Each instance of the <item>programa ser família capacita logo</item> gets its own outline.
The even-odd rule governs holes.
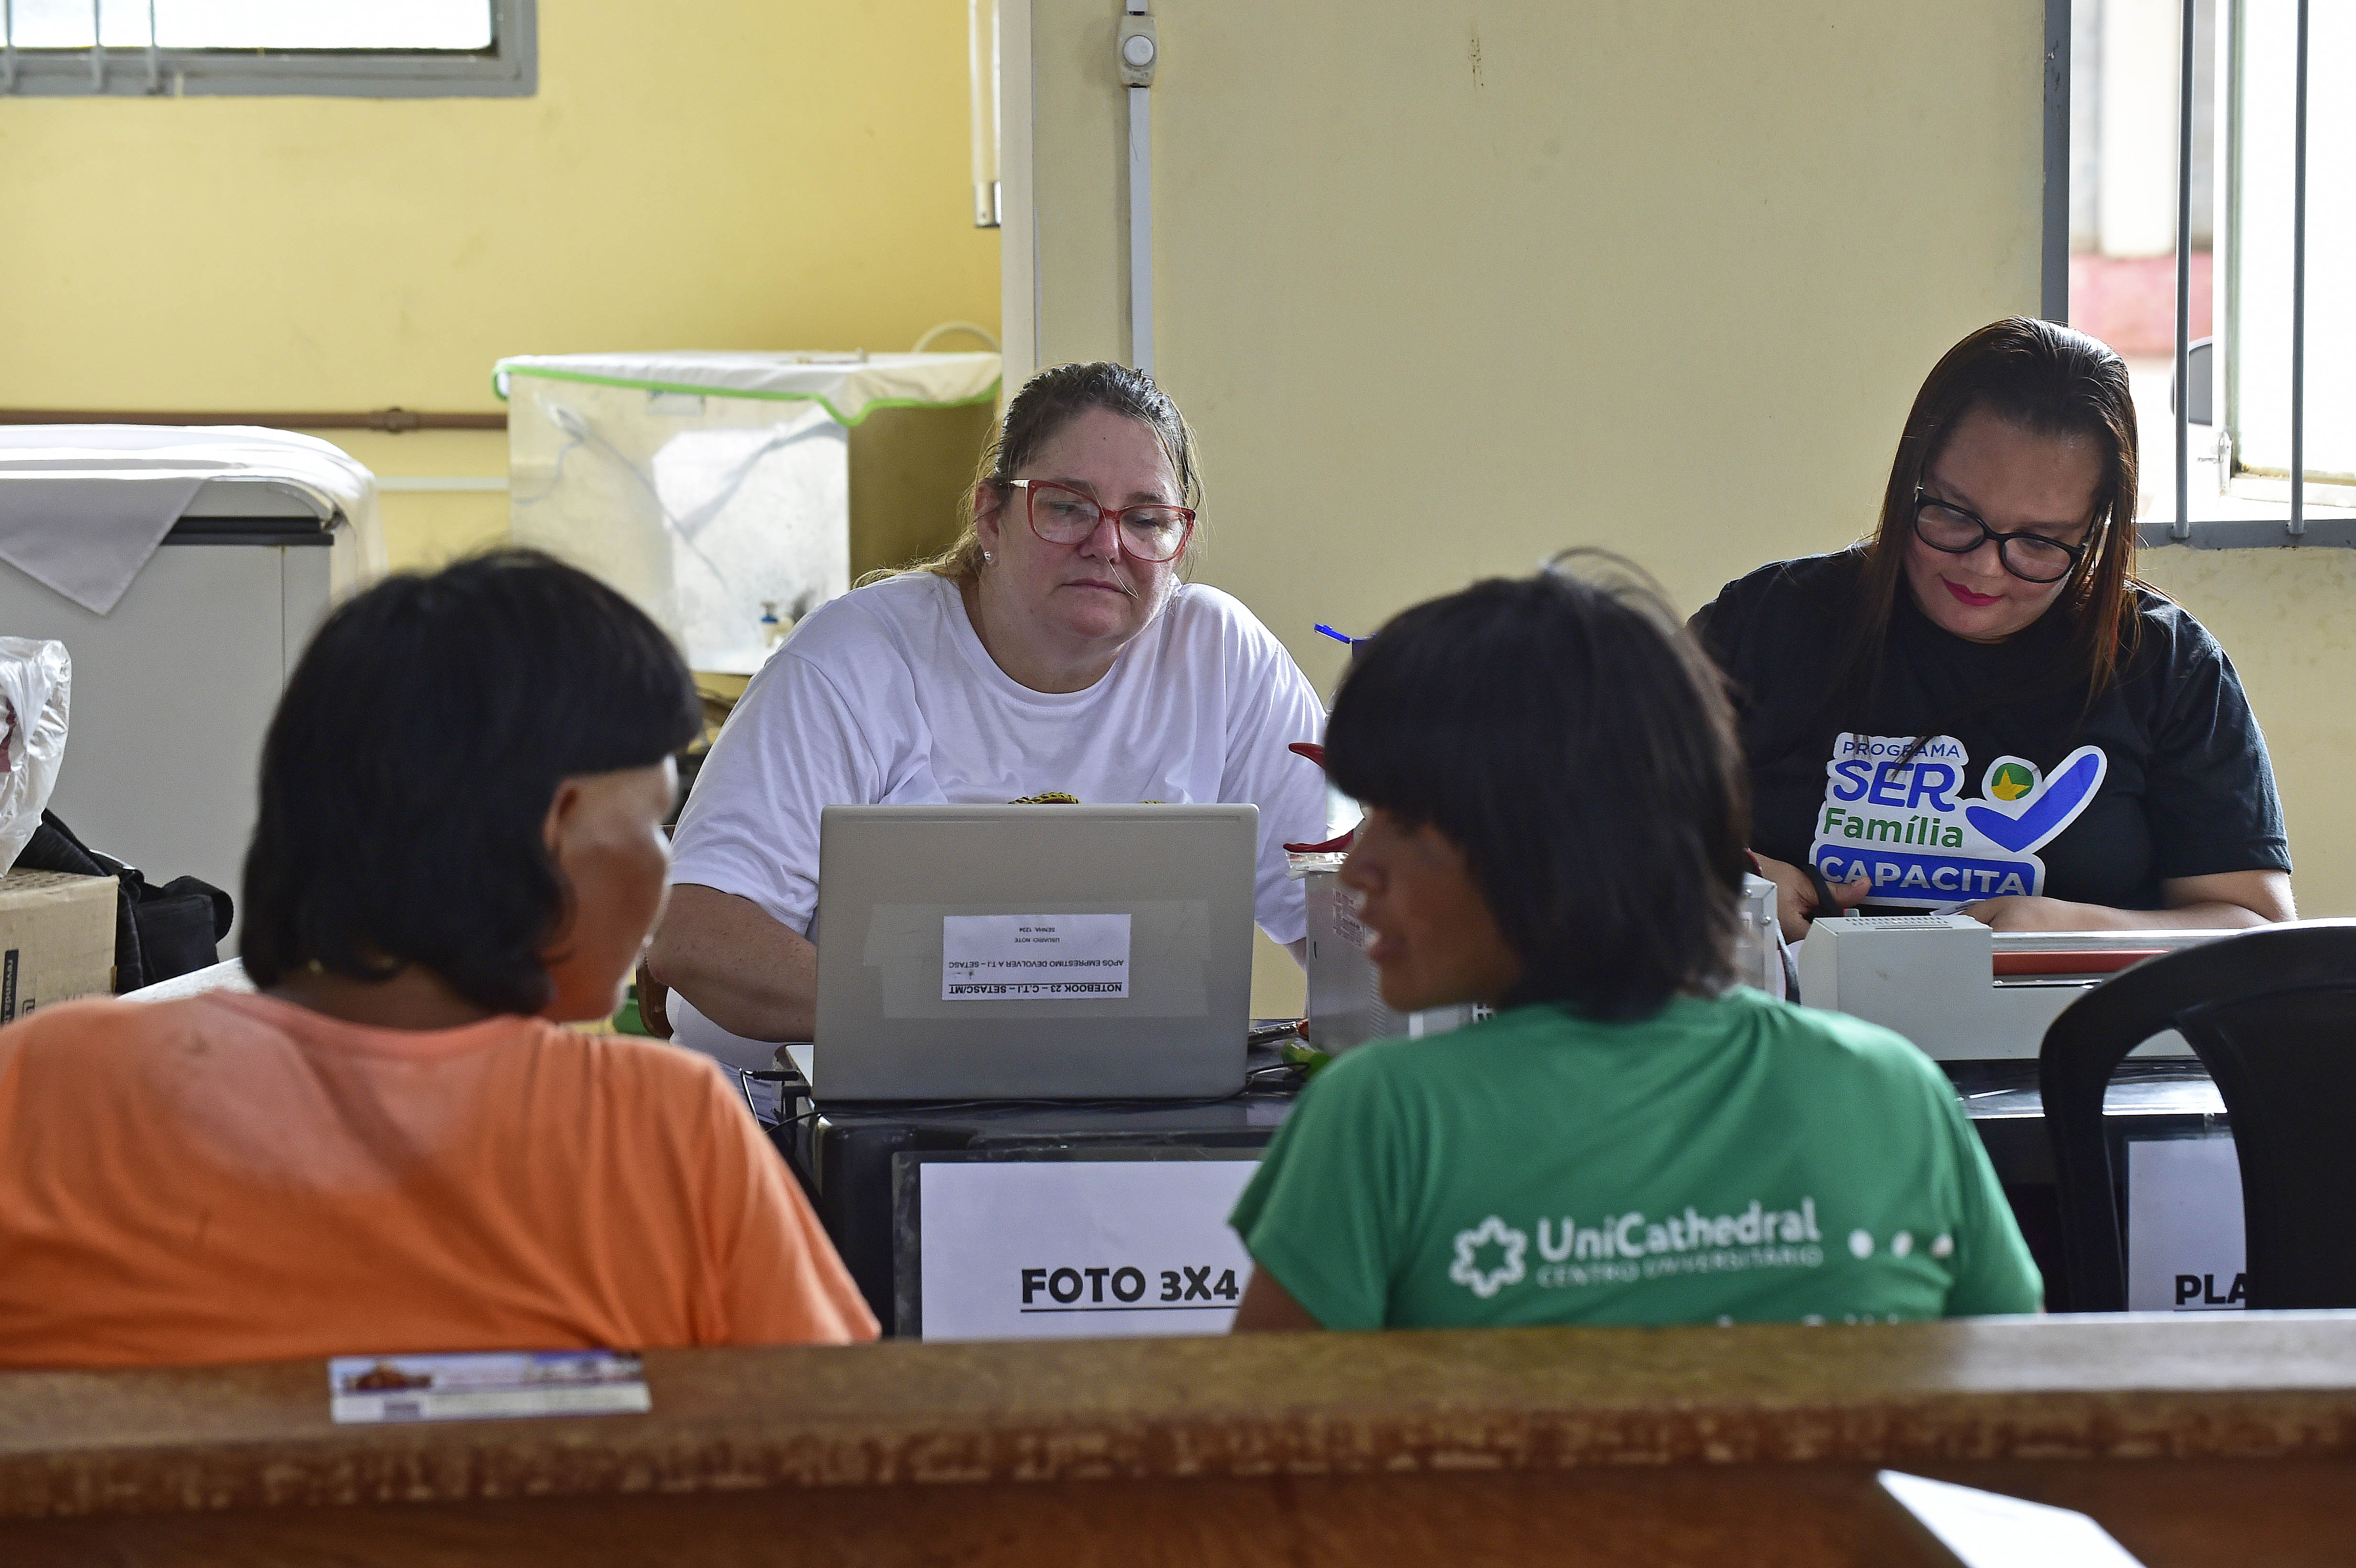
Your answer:
[[[1950,910],[1980,899],[2042,893],[2047,871],[2037,852],[2074,822],[2094,797],[2106,773],[2106,754],[2091,744],[2069,753],[2048,775],[2022,757],[1998,756],[1981,773],[1978,798],[1965,797],[1971,759],[1964,744],[1951,736],[1892,737],[1848,733],[1838,736],[1826,766],[1827,787],[1809,853],[1811,861],[1835,884],[1849,881],[1861,872],[1873,880],[1868,904],[1914,910]]]

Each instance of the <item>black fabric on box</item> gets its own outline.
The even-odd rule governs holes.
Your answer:
[[[120,994],[219,963],[218,943],[228,933],[235,911],[230,894],[194,877],[181,876],[159,886],[149,883],[140,870],[90,848],[53,812],[44,811],[42,822],[16,861],[16,868],[88,876],[112,876],[119,881],[114,988]]]

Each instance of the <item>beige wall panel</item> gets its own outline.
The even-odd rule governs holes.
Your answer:
[[[1033,165],[1030,192],[1036,219],[1037,367],[1096,359],[1128,359],[1125,101],[1112,64],[1120,5],[1114,0],[1027,0],[1033,45]],[[1005,235],[1018,235],[1016,212],[1010,208]]]
[[[2271,549],[2223,552],[2166,549],[2142,555],[2141,573],[2183,604],[2218,637],[2240,673],[2266,739],[2284,801],[2294,866],[2294,889],[2302,916],[2356,916],[2356,816],[2350,812],[2350,770],[2356,761],[2356,551]]]
[[[1903,413],[1923,373],[1955,337],[2038,299],[2040,5],[2030,0],[1959,6],[1934,0],[1730,5],[1717,0],[1496,7],[1448,1],[1395,8],[1169,0],[1156,112],[1157,294],[1162,378],[1202,431],[1211,485],[1205,576],[1245,596],[1323,684],[1338,673],[1338,649],[1310,631],[1318,619],[1365,630],[1398,607],[1485,573],[1520,571],[1566,544],[1604,544],[1636,558],[1687,608],[1762,560],[1844,544],[1869,524]]]

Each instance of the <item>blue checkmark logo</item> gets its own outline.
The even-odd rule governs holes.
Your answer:
[[[2106,771],[2106,755],[2097,747],[2086,746],[2072,753],[2048,777],[2042,789],[2028,798],[2017,813],[2008,813],[1987,804],[1967,804],[1964,811],[1969,824],[1989,841],[2014,854],[2027,854],[2046,843],[2068,827],[2092,801]]]

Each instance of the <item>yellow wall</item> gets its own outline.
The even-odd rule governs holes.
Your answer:
[[[2186,606],[2219,638],[2242,677],[2266,740],[2284,800],[2299,912],[2308,917],[2356,915],[2356,819],[2351,819],[2349,770],[2356,753],[2356,551],[2332,549],[2207,552],[2171,548],[2144,553],[2142,574]]]
[[[1366,631],[1406,604],[1488,573],[1519,573],[1563,545],[1601,543],[1635,558],[1688,610],[1759,562],[1842,546],[1870,525],[1903,414],[1930,365],[1967,330],[2039,304],[2041,0],[1821,0],[1746,6],[1710,0],[1509,7],[1452,0],[1372,9],[1338,1],[1158,0],[1162,60],[1153,93],[1157,371],[1200,432],[1209,487],[1201,575],[1245,598],[1325,688],[1339,674],[1339,649],[1310,630],[1319,621]],[[2324,555],[2193,556],[2156,553],[2152,570],[2216,628],[2246,676],[2287,795],[2302,904],[2310,912],[2356,912],[2356,827],[2342,827],[2335,771],[2356,731],[2341,691],[2356,644],[2355,562]],[[1127,343],[1121,101],[1109,69],[1116,7],[1088,0],[1033,0],[1039,360],[1121,354]],[[1262,1007],[1297,990],[1297,980],[1264,964]]]
[[[539,93],[530,99],[0,99],[0,406],[218,410],[497,410],[488,369],[502,354],[673,347],[905,348],[937,321],[997,321],[997,237],[970,226],[965,0],[718,0],[655,8],[617,0],[542,0]],[[389,496],[387,528],[396,562],[428,559],[504,533],[503,496]],[[503,474],[504,437],[475,434],[349,437],[325,432],[385,474]]]
[[[1497,8],[1457,0],[1371,9],[1330,0],[1251,7],[1226,0],[1162,0],[1154,138],[1158,370],[1202,432],[1210,476],[1205,574],[1245,595],[1322,681],[1339,670],[1313,620],[1366,626],[1409,601],[1575,542],[1606,542],[1639,557],[1689,604],[1762,560],[1844,543],[1870,519],[1905,405],[1935,356],[1970,327],[2038,302],[2040,1],[1857,0],[1738,7],[1712,0]],[[1043,359],[1108,351],[1122,345],[1117,92],[1106,86],[1112,9],[1083,0],[1035,0]]]

